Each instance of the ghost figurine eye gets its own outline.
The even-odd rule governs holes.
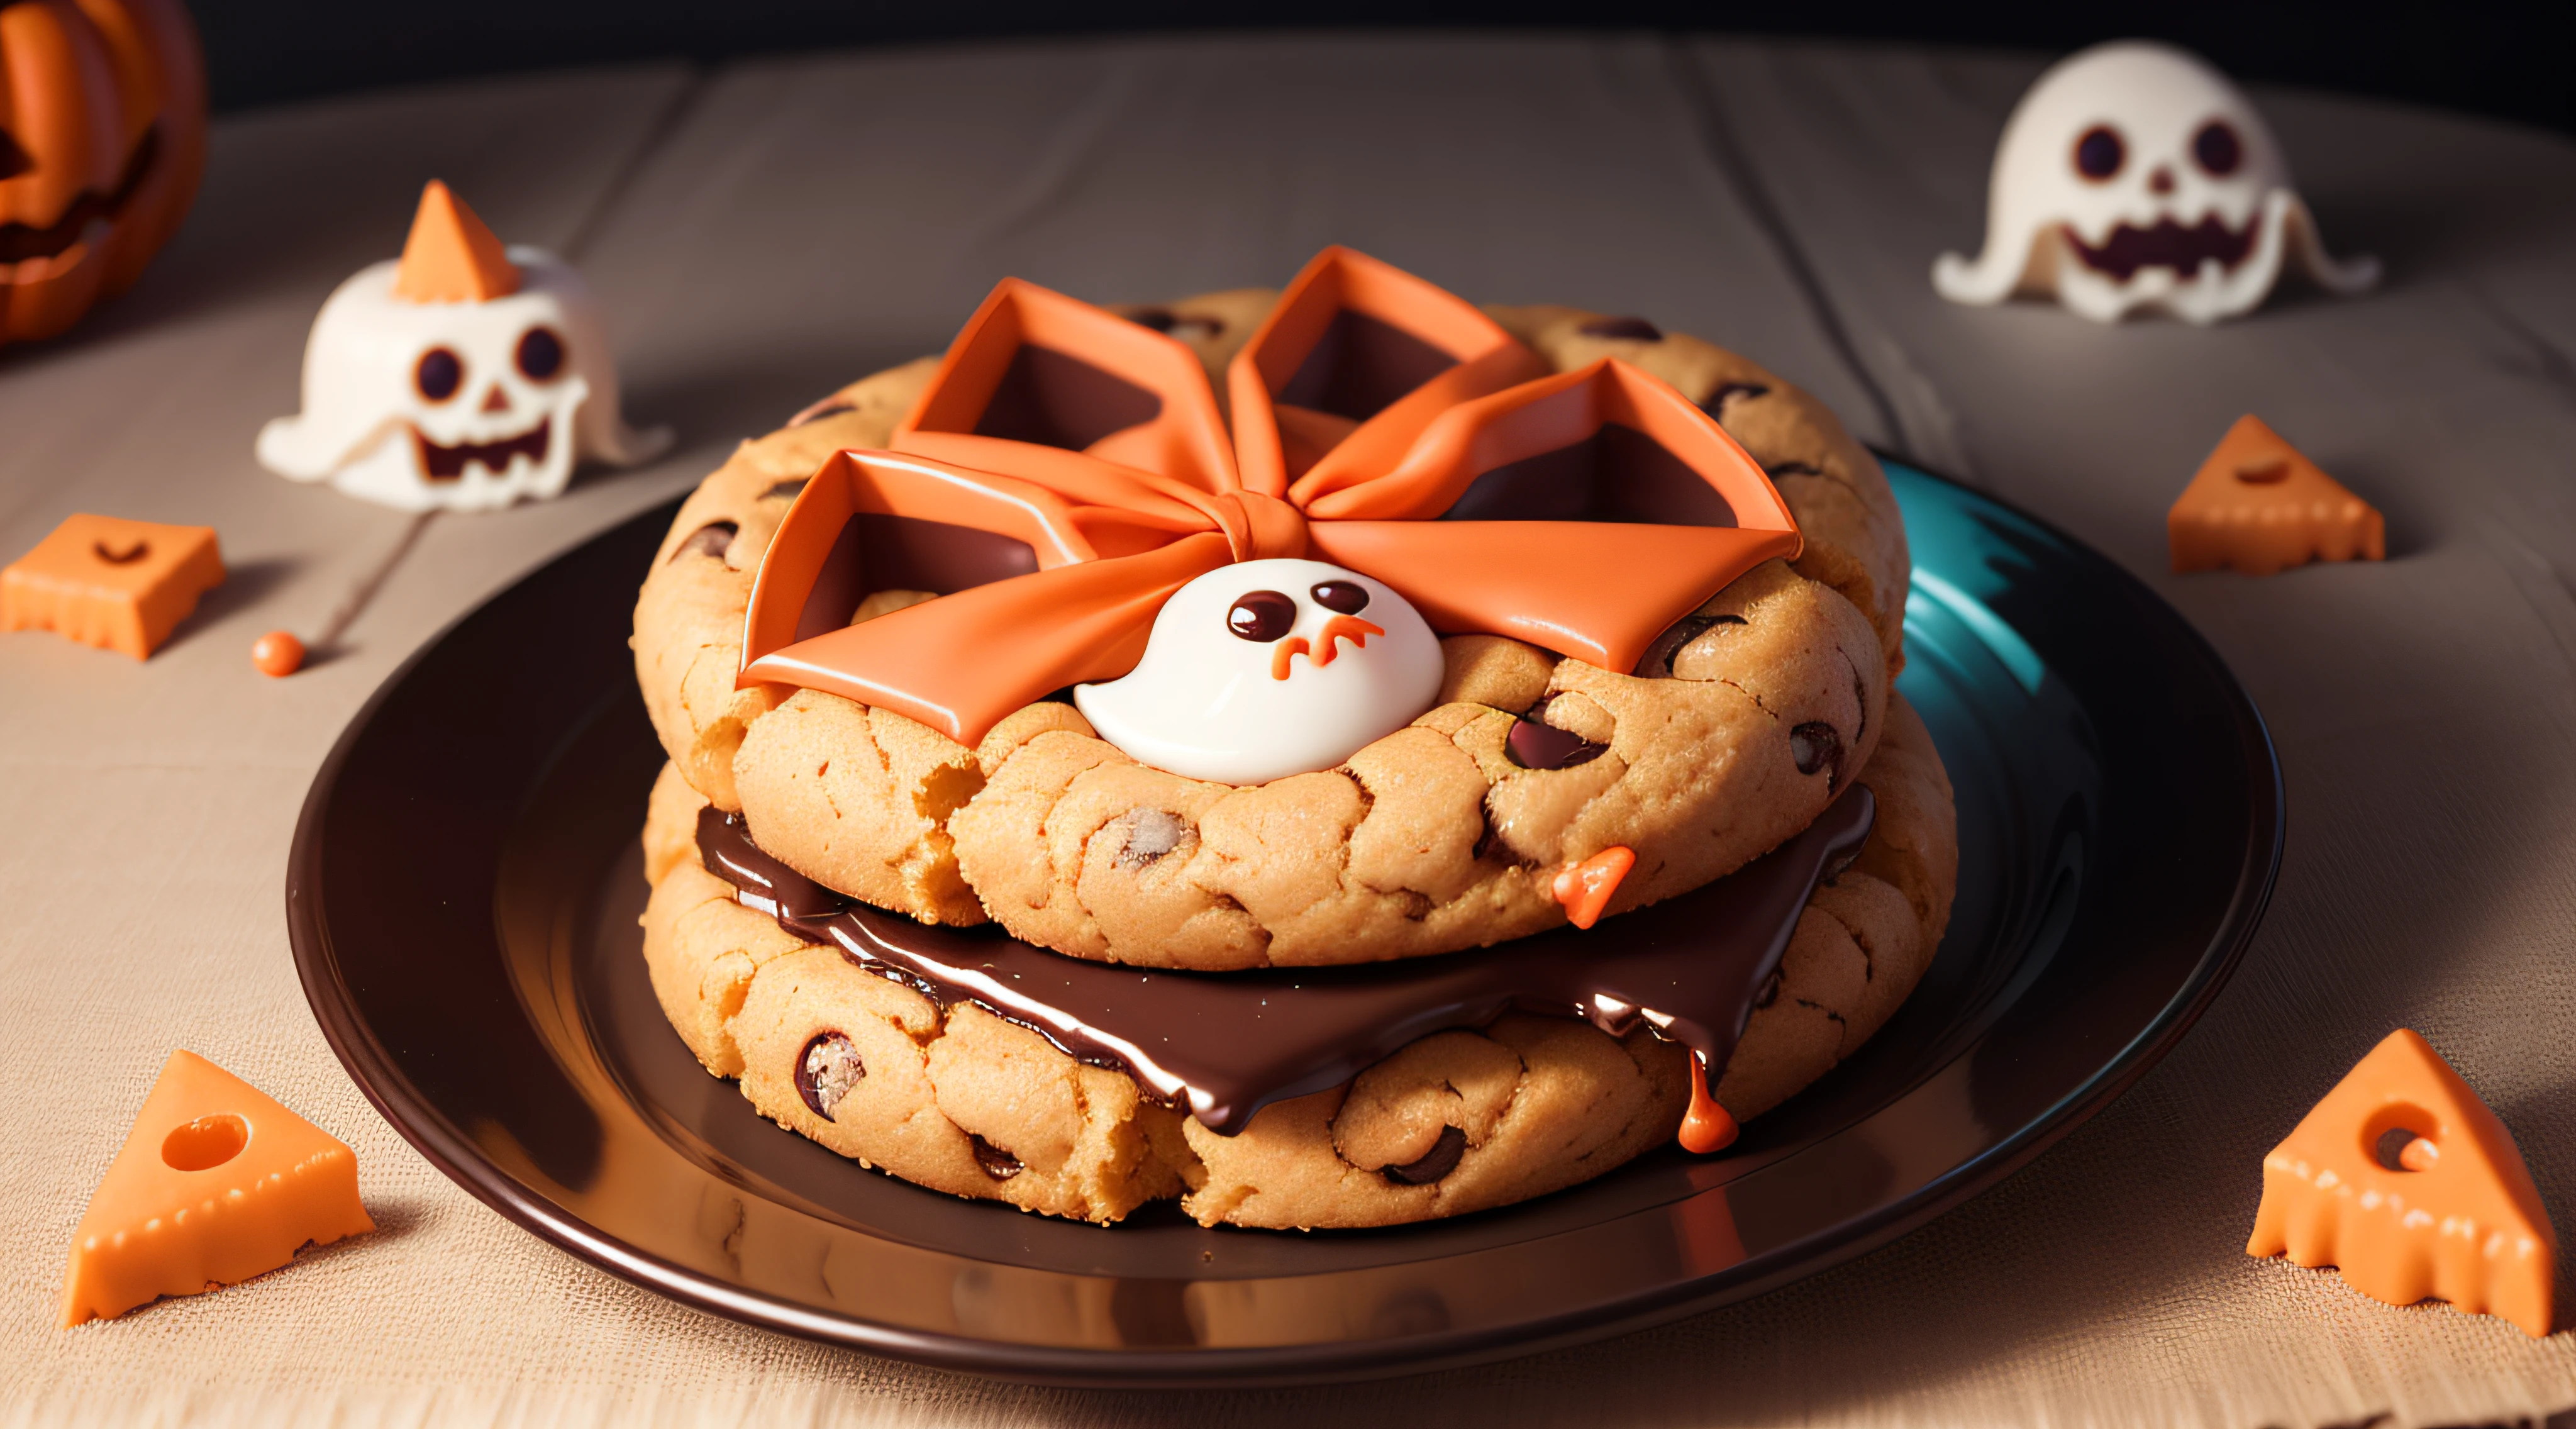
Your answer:
[[[2105,182],[2117,175],[2125,162],[2126,146],[2117,130],[2109,125],[2096,125],[2082,132],[2074,147],[2072,161],[2079,175],[2091,182]]]
[[[2201,126],[2194,136],[2192,148],[2195,159],[2201,168],[2211,176],[2223,178],[2235,172],[2242,161],[2242,143],[2234,128],[2223,120],[2213,119]]]
[[[1297,605],[1288,595],[1272,590],[1255,590],[1240,597],[1231,604],[1226,615],[1227,629],[1238,638],[1259,643],[1274,642],[1286,635],[1294,626],[1297,616]]]
[[[1315,584],[1309,593],[1317,604],[1328,610],[1344,615],[1355,615],[1368,605],[1370,597],[1365,587],[1355,582],[1343,581],[1326,581]]]
[[[544,326],[536,326],[529,329],[520,339],[515,350],[515,361],[521,373],[531,381],[542,383],[551,381],[562,371],[565,355],[564,343],[556,331]]]
[[[463,363],[455,352],[443,346],[432,348],[420,358],[415,370],[415,383],[422,396],[430,402],[441,403],[453,397],[463,384]]]

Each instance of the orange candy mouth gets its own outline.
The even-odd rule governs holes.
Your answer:
[[[1338,652],[1336,639],[1349,639],[1356,648],[1365,649],[1368,635],[1383,636],[1386,632],[1379,626],[1354,616],[1337,615],[1327,622],[1313,647],[1304,637],[1290,636],[1276,643],[1272,665],[1272,679],[1284,681],[1290,677],[1296,654],[1306,653],[1312,665],[1318,668],[1331,664]]]

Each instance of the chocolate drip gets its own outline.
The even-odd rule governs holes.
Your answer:
[[[1071,958],[1012,939],[993,925],[970,929],[926,925],[849,900],[759,850],[739,817],[708,808],[699,815],[698,843],[705,868],[737,887],[737,898],[809,940],[835,945],[857,967],[913,987],[943,1008],[966,1001],[1035,1031],[1078,1060],[1127,1071],[1148,1095],[1189,1112],[1213,1132],[1235,1134],[1266,1104],[1332,1088],[1414,1040],[1445,1029],[1482,1027],[1507,1010],[1582,1016],[1614,1036],[1643,1024],[1700,1054],[1712,1080],[1722,1071],[1815,885],[1856,858],[1874,820],[1874,799],[1864,785],[1836,800],[1807,829],[1730,876],[1586,931],[1565,927],[1480,950],[1357,966],[1211,974],[1143,969]]]

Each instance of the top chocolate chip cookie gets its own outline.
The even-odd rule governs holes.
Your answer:
[[[1017,282],[998,288],[947,353],[857,382],[737,453],[685,503],[642,588],[634,644],[648,708],[681,777],[788,865],[851,896],[939,924],[997,921],[1019,938],[1079,957],[1209,970],[1367,961],[1472,948],[1653,903],[1728,873],[1805,827],[1864,767],[1880,736],[1900,649],[1907,555],[1893,499],[1876,464],[1814,399],[1730,353],[1644,322],[1555,308],[1479,309],[1360,254],[1330,250],[1283,293],[1240,292],[1112,313]]]

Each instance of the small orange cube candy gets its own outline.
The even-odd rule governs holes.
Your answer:
[[[118,1315],[162,1296],[196,1294],[282,1267],[307,1242],[325,1244],[376,1229],[359,1201],[354,1153],[344,1145],[245,1082],[191,1052],[174,1051],[78,1225],[65,1277],[60,1319],[64,1327]]]
[[[2246,1253],[2257,1256],[2285,1255],[2301,1266],[2335,1265],[2345,1280],[2363,1293],[2399,1306],[2435,1296],[2466,1312],[2495,1314],[2538,1338],[2550,1333],[2556,1241],[2534,1183],[2506,1127],[2421,1036],[2399,1028],[2362,1060],[2264,1160],[2262,1197]]]
[[[77,642],[145,659],[196,606],[201,596],[225,579],[215,532],[212,528],[151,523],[89,514],[73,514],[26,555],[0,570],[0,630],[48,629]]]
[[[2231,567],[2249,575],[2267,575],[2313,560],[2385,559],[2385,524],[2382,514],[2326,474],[2258,418],[2248,414],[2234,424],[2169,511],[2168,530],[2173,568],[2178,573]]]

